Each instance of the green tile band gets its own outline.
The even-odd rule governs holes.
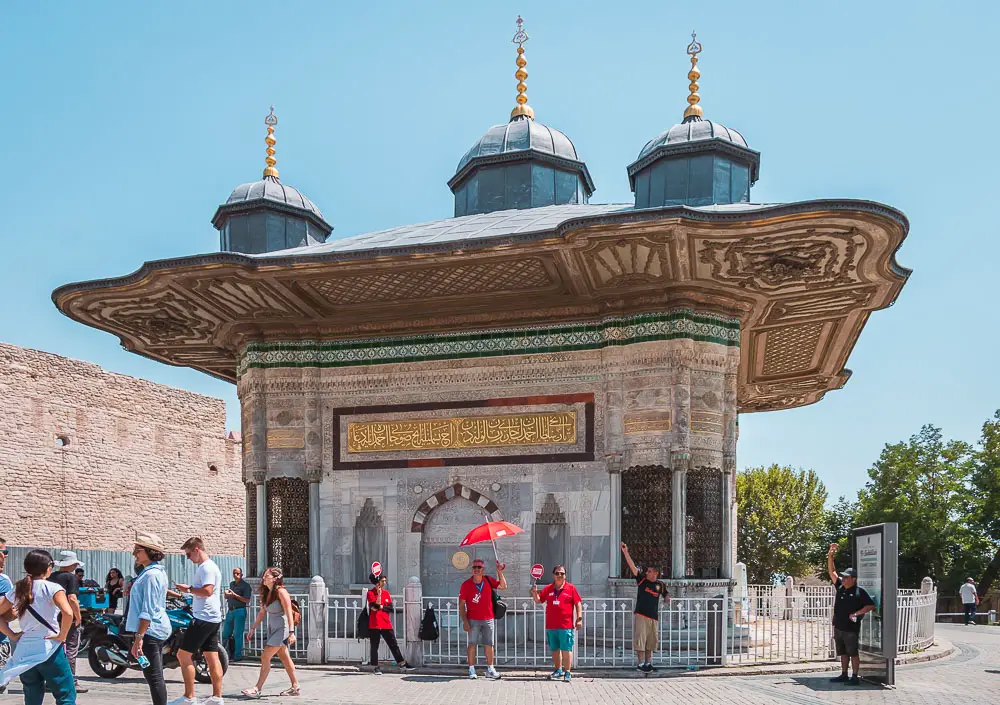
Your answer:
[[[431,334],[391,338],[378,338],[322,342],[309,340],[280,342],[251,342],[242,351],[237,370],[240,377],[249,369],[292,367],[340,367],[511,355],[591,350],[642,342],[684,339],[738,347],[740,331],[738,319],[714,314],[697,313],[691,309],[675,309],[667,312],[603,318],[590,323],[546,327],[542,326],[472,331],[454,334]]]

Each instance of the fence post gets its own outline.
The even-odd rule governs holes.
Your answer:
[[[794,600],[794,578],[790,575],[785,578],[785,602],[786,608],[784,618],[790,620],[795,617],[794,612],[795,601]]]
[[[422,586],[418,577],[414,576],[409,579],[404,589],[404,637],[405,643],[404,656],[407,662],[414,666],[423,666],[422,642],[419,635],[422,618]]]
[[[933,586],[933,580],[929,577],[924,577],[921,582],[921,586],[920,590],[922,594],[927,594],[932,592]]]
[[[317,574],[311,580],[309,587],[309,593],[306,635],[308,640],[307,649],[307,664],[321,664],[325,662],[325,646],[326,638],[325,621],[328,604],[328,594],[324,579]]]

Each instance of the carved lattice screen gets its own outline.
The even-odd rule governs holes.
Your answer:
[[[245,483],[246,493],[246,533],[247,577],[254,576],[259,576],[258,568],[257,543],[257,495],[255,482]]]
[[[698,468],[687,471],[687,530],[686,564],[690,576],[698,578],[718,578],[721,562],[722,524],[722,473],[716,468]]]
[[[278,478],[267,481],[268,517],[268,540],[270,565],[281,569],[285,577],[296,578],[309,578],[308,496],[308,483],[305,479],[285,478]]]
[[[631,555],[637,564],[644,566],[657,566],[664,575],[670,575],[671,564],[672,510],[672,471],[662,466],[638,466],[630,468],[622,473],[621,492],[621,536],[623,541],[628,544]],[[623,560],[621,577],[632,577],[627,565]]]

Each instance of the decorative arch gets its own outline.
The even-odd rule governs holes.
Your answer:
[[[422,533],[427,520],[432,511],[443,504],[457,498],[463,498],[469,500],[483,508],[488,515],[491,521],[502,520],[502,514],[497,504],[492,500],[473,489],[466,487],[459,482],[449,487],[437,492],[422,503],[415,513],[411,525],[411,532]]]

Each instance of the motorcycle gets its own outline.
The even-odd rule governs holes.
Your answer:
[[[128,669],[142,670],[138,663],[131,655],[132,635],[125,635],[122,615],[99,614],[94,616],[94,622],[102,628],[93,630],[90,636],[90,647],[88,653],[88,661],[93,672],[99,677],[109,679],[117,678]],[[169,598],[167,602],[167,614],[173,630],[170,636],[164,643],[162,649],[164,668],[175,668],[180,665],[177,656],[186,629],[192,624],[193,617],[190,605],[181,599]],[[196,680],[201,683],[212,683],[207,663],[202,652],[198,651],[193,656]],[[229,654],[220,644],[219,657],[224,675],[229,667]]]

